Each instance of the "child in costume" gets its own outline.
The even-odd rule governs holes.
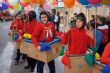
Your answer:
[[[10,27],[10,31],[11,29],[13,31],[14,39],[16,42],[17,43],[18,42],[18,38],[21,30],[22,30],[24,25],[23,26],[23,21],[21,20],[21,16],[20,11],[17,15],[16,13],[15,19],[12,23]],[[15,55],[17,55],[15,59],[16,60],[15,65],[18,65],[19,63],[20,57],[21,55],[19,45],[17,48],[17,54]]]
[[[105,64],[110,64],[110,42],[105,46],[104,51],[101,57],[101,62]]]
[[[67,25],[63,34],[61,38],[61,42],[64,44],[67,44],[68,46],[67,50],[64,55],[61,61],[62,61],[62,62],[65,66],[65,72],[68,73],[73,73],[71,72],[75,73],[79,73],[77,72],[82,73],[88,73],[92,72],[92,69],[89,67],[86,55],[88,48],[88,47],[91,48],[93,47],[95,42],[94,39],[93,32],[90,30],[85,28],[86,24],[86,18],[84,14],[82,13],[81,13],[77,15],[76,23],[75,27],[71,27],[70,25]],[[91,61],[92,63],[92,58]],[[77,67],[78,66],[80,67]]]
[[[98,29],[102,32],[103,35],[101,43],[99,46],[98,52],[100,55],[101,56],[104,50],[104,49],[108,42],[108,29],[109,29],[107,24],[106,23],[106,18],[102,17],[99,17],[96,22],[97,22],[98,25],[97,28]]]
[[[24,33],[26,33],[32,35],[33,32],[35,27],[38,23],[38,21],[36,19],[36,13],[34,11],[30,11],[28,15],[28,20],[26,24],[26,27],[25,25],[20,34],[20,37],[22,37]],[[36,65],[36,60],[28,56],[25,58],[27,59],[27,63],[28,65],[23,68],[27,69],[31,68],[31,72],[33,72]]]
[[[37,43],[42,42],[44,41],[47,42],[51,42],[53,39],[56,33],[54,24],[53,23],[53,22],[48,21],[48,14],[44,11],[43,10],[40,14],[40,17],[42,22],[37,25],[36,26],[32,35],[32,40],[37,49],[37,50],[44,51],[48,50],[51,48],[43,49],[44,48]],[[37,73],[43,73],[44,64],[46,63],[43,62],[38,60],[37,63]],[[50,68],[50,73],[55,73],[55,67],[54,60],[53,60],[49,62],[48,61],[49,70]]]
[[[86,23],[86,18],[84,14],[83,13],[79,13],[81,14],[77,15],[76,23],[76,27],[75,28],[71,28],[69,25],[66,27],[65,32],[64,32],[62,37],[61,40],[63,44],[68,44],[68,50],[69,54],[77,55],[80,54],[85,54],[87,51],[87,47],[90,47],[94,45],[94,40],[93,33],[89,30],[85,29]]]

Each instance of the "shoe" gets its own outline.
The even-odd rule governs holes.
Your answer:
[[[22,62],[25,62],[27,60],[23,59],[22,58]]]
[[[14,60],[17,60],[17,58],[14,58]]]
[[[15,64],[13,65],[18,65],[19,63],[19,61],[15,61]]]
[[[31,67],[29,66],[25,66],[24,69],[29,69]]]
[[[27,59],[22,59],[22,61],[25,61]]]
[[[35,69],[31,68],[30,72],[34,72],[34,70]]]
[[[22,57],[22,60],[26,60],[26,58],[24,57]]]

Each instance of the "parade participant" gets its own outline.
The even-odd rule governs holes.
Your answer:
[[[14,40],[15,40],[17,44],[18,41],[17,40],[21,30],[23,29],[23,23],[21,19],[21,13],[19,12],[20,13],[16,14],[15,18],[10,27],[10,31],[11,29],[13,32],[14,37],[15,36]],[[15,59],[16,60],[15,65],[18,65],[19,63],[20,57],[21,55],[20,50],[20,46],[17,46],[17,54],[15,55],[17,55]]]
[[[99,18],[98,18],[96,22],[97,22],[98,25],[97,28],[98,29],[102,32],[103,35],[101,43],[99,47],[98,52],[100,55],[101,56],[104,50],[104,48],[108,42],[108,30],[109,28],[107,24],[106,23],[106,18],[105,17],[101,17]]]
[[[21,17],[20,11],[19,13],[15,15],[15,18],[10,27],[10,30],[14,30],[18,32],[19,32],[19,29],[20,31],[23,27]]]
[[[25,32],[26,33],[32,35],[34,28],[38,23],[38,21],[36,19],[36,13],[34,11],[30,11],[28,15],[28,20],[26,26],[25,28],[24,26],[24,30],[23,28],[20,34],[21,38]],[[28,65],[23,68],[27,69],[31,68],[31,72],[33,72],[36,65],[36,60],[32,58],[27,56],[26,59],[27,57],[27,63]]]
[[[21,18],[23,22],[23,27],[19,32],[19,36],[17,40],[17,42],[21,42],[22,40],[22,36],[20,35],[22,32],[23,29],[25,33],[26,31],[27,18],[26,14],[22,14],[22,18]],[[25,61],[26,57],[26,55],[22,53],[22,60]]]
[[[79,13],[81,14],[77,15],[76,23],[76,27],[74,28],[72,28],[68,25],[65,30],[65,32],[64,32],[62,37],[61,40],[63,44],[68,44],[68,48],[69,54],[77,55],[80,54],[84,54],[88,51],[87,50],[88,45],[90,47],[94,45],[94,39],[93,34],[90,30],[86,30],[85,28],[86,24],[86,18],[84,14],[83,13]]]
[[[90,29],[93,31],[94,37],[96,40],[96,45],[95,43],[96,48],[99,48],[99,46],[101,43],[103,35],[101,31],[95,27],[98,27],[96,25],[98,24],[92,23],[91,23],[87,26],[90,26]]]
[[[104,51],[101,57],[101,62],[105,64],[110,64],[110,42],[105,46]]]
[[[56,33],[55,28],[55,24],[54,26],[53,22],[48,21],[48,14],[44,11],[43,10],[40,14],[40,17],[42,22],[40,23],[36,26],[32,35],[32,40],[37,49],[37,50],[44,51],[46,50],[42,48],[43,47],[38,44],[40,42],[46,41],[47,42],[51,42],[53,39],[55,35],[55,31]],[[38,60],[37,63],[37,73],[43,73],[44,64],[46,63],[43,62]],[[50,68],[50,73],[55,73],[55,67],[54,60],[53,60],[49,62],[48,61],[49,70]]]

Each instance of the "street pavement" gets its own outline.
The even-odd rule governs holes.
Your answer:
[[[0,73],[31,73],[33,72],[29,72],[31,71],[29,70],[24,69],[24,67],[26,64],[26,62],[21,60],[20,59],[20,64],[18,65],[14,65],[14,59],[16,55],[16,52],[15,43],[9,40],[11,39],[8,37],[9,27],[11,23],[12,22],[7,21],[9,22],[0,22]],[[55,61],[56,73],[64,73],[64,67],[62,63],[61,64],[61,59],[62,57],[61,56],[55,59]],[[44,73],[49,73],[48,65],[46,64],[45,63],[44,69]],[[36,73],[36,69],[35,67],[35,71],[32,73]],[[62,26],[61,29],[62,30],[63,30]]]

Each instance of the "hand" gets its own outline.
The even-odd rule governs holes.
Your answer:
[[[93,32],[89,30],[87,30],[86,33],[86,35],[92,38],[93,40],[94,37]]]
[[[23,30],[19,30],[19,33],[23,32],[21,31]]]
[[[9,32],[8,35],[11,36],[11,32]]]
[[[22,40],[22,36],[19,36],[17,40],[17,42],[20,42]]]
[[[37,48],[40,52],[41,49],[41,46],[37,46]]]
[[[16,24],[14,24],[13,27],[16,27]]]
[[[8,35],[11,36],[13,35],[13,32],[9,32]]]
[[[66,32],[70,31],[71,27],[70,25],[67,25],[65,29],[65,33],[68,33]]]

